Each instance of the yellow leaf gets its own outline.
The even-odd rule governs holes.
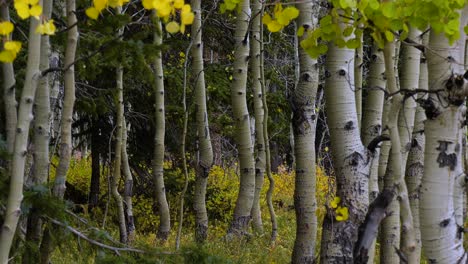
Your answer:
[[[179,32],[180,27],[178,23],[174,21],[172,21],[167,24],[166,25],[166,31],[173,34]]]
[[[173,6],[178,9],[181,9],[184,5],[184,0],[174,0]]]
[[[10,63],[8,62],[13,62],[16,57],[16,53],[6,50],[4,50],[0,52],[0,61],[3,62]]]
[[[4,35],[4,36],[8,35],[13,31],[14,27],[14,25],[9,21],[5,21],[0,23],[0,35]]]
[[[39,25],[36,29],[36,33],[38,33],[44,35],[54,35],[56,30],[56,28],[54,24],[52,19],[49,21]]]
[[[281,24],[280,24],[275,20],[272,21],[268,24],[267,25],[269,31],[272,32],[278,32],[283,28]]]
[[[349,218],[349,214],[348,209],[347,207],[338,207],[336,210],[336,217],[335,217],[337,221],[344,221],[348,219]]]
[[[89,7],[91,8],[87,8],[85,12],[88,17],[94,20],[98,20],[97,19],[99,15],[99,11],[94,7]]]
[[[100,12],[104,9],[105,9],[108,3],[107,4],[107,0],[93,0],[93,4],[95,8],[96,8],[98,12]]]
[[[16,54],[17,53],[19,52],[22,46],[22,43],[18,41],[8,41],[4,43],[4,49],[12,52]]]
[[[193,23],[194,18],[194,14],[193,13],[189,11],[190,12],[183,12],[182,10],[181,15],[181,23],[185,25],[189,25]]]
[[[330,206],[333,208],[337,208],[339,203],[340,203],[341,200],[340,197],[336,196],[338,197],[335,197],[333,201],[331,201]]]
[[[299,10],[291,5],[283,10],[282,14],[289,18],[291,20],[292,20],[298,17],[299,13]]]
[[[157,15],[162,18],[167,17],[171,14],[173,8],[172,7],[168,1],[164,0],[158,0],[160,1],[155,1],[154,0],[153,5],[157,12]]]
[[[271,23],[272,19],[270,15],[269,14],[265,14],[262,19],[263,24],[267,24]]]
[[[181,24],[180,27],[180,31],[182,34],[185,33],[185,24]]]
[[[27,19],[30,15],[29,9],[29,5],[27,3],[21,2],[16,2],[15,0],[14,6],[17,12],[18,16],[22,19]]]
[[[145,9],[149,10],[154,8],[153,1],[151,0],[142,0],[142,4]]]
[[[43,24],[39,24],[36,29],[36,33],[41,34],[45,34],[45,25]]]
[[[113,8],[115,8],[119,6],[122,6],[123,4],[124,3],[120,0],[108,0],[108,5]]]
[[[274,11],[274,16],[277,17],[280,15],[283,10],[283,8],[281,4],[275,4]]]
[[[302,37],[305,31],[304,27],[302,26],[300,27],[299,27],[297,31],[297,35],[298,37]]]
[[[42,13],[42,7],[39,5],[35,5],[34,7],[33,5],[29,11],[30,15],[36,18],[37,19],[39,19],[39,17]]]

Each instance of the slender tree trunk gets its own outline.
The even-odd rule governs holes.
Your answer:
[[[355,53],[354,66],[355,70],[354,75],[355,81],[354,86],[355,92],[356,108],[359,126],[359,129],[361,129],[362,119],[362,106],[363,108],[362,101],[363,97],[362,96],[363,71],[363,45],[361,45],[356,49]],[[363,43],[363,35],[361,35],[360,40],[361,43]]]
[[[196,117],[198,140],[198,150],[196,172],[196,177],[194,195],[195,222],[196,226],[195,231],[195,237],[197,242],[202,242],[206,240],[208,228],[208,218],[205,199],[208,174],[213,163],[213,152],[210,135],[206,102],[206,93],[203,58],[202,24],[202,19],[201,0],[192,0],[192,9],[195,15],[195,18],[191,27],[192,31],[192,39],[193,43],[192,50],[192,69],[193,75],[196,80],[195,85]]]
[[[60,129],[60,143],[59,152],[60,158],[56,173],[55,181],[54,182],[53,195],[63,200],[66,186],[66,177],[68,170],[71,157],[72,145],[72,133],[73,111],[75,100],[75,72],[74,67],[76,51],[79,33],[78,33],[76,13],[76,4],[75,0],[67,0],[66,4],[67,26],[71,28],[67,32],[67,40],[65,52],[64,65],[65,70],[64,77],[64,95]],[[44,235],[40,248],[41,258],[41,263],[48,263],[54,247],[50,233],[55,229],[49,227],[45,228]]]
[[[49,151],[50,129],[50,107],[49,92],[50,88],[49,81],[49,76],[42,76],[39,82],[36,92],[35,107],[34,138],[33,137],[34,147],[34,160],[33,175],[31,180],[32,186],[46,184],[49,172]],[[42,221],[36,208],[33,207],[27,219],[27,234],[26,232],[27,249],[23,258],[23,264],[32,263],[39,258],[39,245],[42,233]],[[41,45],[39,70],[43,71],[49,68],[50,47],[49,36],[45,35],[41,37]],[[53,0],[43,0],[43,16],[50,19],[52,11]]]
[[[249,55],[249,40],[248,33],[249,21],[251,17],[250,0],[243,0],[240,4],[240,8],[237,17],[235,35],[234,67],[233,80],[231,86],[231,94],[232,106],[236,131],[236,141],[238,150],[240,171],[240,186],[232,221],[227,235],[239,235],[245,233],[249,223],[251,210],[253,204],[255,188],[255,165],[253,153],[253,145],[250,136],[250,121],[246,98],[246,89]]]
[[[59,151],[60,158],[56,173],[53,194],[62,199],[64,195],[66,187],[66,177],[69,167],[72,151],[72,132],[73,112],[75,100],[75,72],[74,67],[76,51],[78,39],[78,35],[75,0],[66,0],[67,22],[67,26],[71,27],[67,32],[67,41],[65,55],[64,66],[66,70],[64,74],[64,96],[61,123],[61,131]]]
[[[296,173],[294,197],[294,204],[296,216],[296,236],[292,256],[292,263],[313,263],[315,259],[315,245],[317,229],[316,206],[315,190],[316,188],[316,168],[315,145],[316,121],[315,102],[319,79],[318,76],[318,63],[308,55],[304,49],[299,48],[299,78],[297,86],[292,96],[293,106],[293,116],[292,120],[295,146]],[[303,27],[307,29],[313,30],[316,25],[314,20],[318,14],[316,10],[318,3],[312,1],[303,3],[297,4],[296,5],[300,12],[297,22],[299,27]],[[305,39],[307,34],[304,34],[299,40]]]
[[[409,198],[414,225],[416,243],[415,254],[418,257],[414,260],[418,263],[420,263],[421,249],[421,236],[419,211],[421,178],[423,177],[424,161],[425,134],[424,131],[424,122],[426,118],[424,110],[421,106],[417,106],[414,124],[414,131],[412,137],[411,146],[408,157],[405,175],[405,179],[408,189]],[[419,89],[428,90],[428,85],[427,64],[425,58],[421,58],[419,80]],[[421,100],[427,96],[418,95],[418,99]]]
[[[153,174],[155,185],[155,193],[158,204],[158,209],[160,220],[160,224],[158,230],[157,237],[163,241],[167,240],[170,230],[170,217],[169,208],[166,197],[164,182],[164,173],[163,168],[165,145],[164,147],[165,131],[165,117],[164,94],[164,82],[162,58],[161,50],[159,51],[154,62],[155,72],[155,121],[156,123],[154,149]],[[154,43],[157,45],[162,45],[162,29],[160,20],[155,15],[155,24]]]
[[[266,199],[269,211],[271,224],[272,224],[271,238],[270,240],[271,244],[275,244],[278,231],[276,216],[273,204],[272,197],[274,191],[275,185],[275,181],[272,175],[271,166],[271,159],[269,139],[268,125],[268,121],[269,111],[267,101],[267,92],[266,88],[267,84],[265,80],[264,61],[264,52],[263,54],[264,47],[263,36],[264,28],[262,23],[260,26],[260,41],[261,45],[260,62],[261,84],[262,96],[262,101],[264,109],[263,135],[264,139],[265,152],[265,156],[266,172],[269,182],[269,187],[266,194]],[[294,139],[292,132],[290,138]],[[262,18],[264,9],[262,7]],[[290,125],[290,129],[292,129],[292,122]],[[294,144],[292,141],[292,147]]]
[[[365,103],[363,109],[363,113],[361,127],[363,145],[368,146],[371,141],[380,136],[382,131],[382,118],[386,84],[385,79],[385,68],[382,51],[375,45],[374,45],[371,57],[371,62],[369,71],[368,86],[368,91]],[[369,177],[369,202],[373,202],[379,193],[378,178],[378,168],[379,164],[380,148],[376,148],[372,154]],[[368,263],[373,263],[375,248],[375,243],[370,249],[368,254],[369,258]]]
[[[10,173],[10,185],[4,221],[0,232],[0,263],[7,264],[10,250],[21,212],[20,208],[23,197],[23,186],[29,134],[30,123],[32,118],[32,110],[36,90],[40,76],[39,66],[40,62],[41,35],[36,33],[36,28],[39,24],[39,21],[35,19],[30,19],[28,55],[25,80],[18,112],[17,125],[15,131],[13,154]],[[3,68],[5,74],[11,74],[11,71],[5,71],[9,66],[4,64]],[[42,4],[41,0],[38,4]],[[11,79],[6,79],[11,82]]]
[[[465,99],[465,94],[459,85],[467,85],[462,76],[464,70],[460,65],[458,60],[462,45],[456,42],[451,46],[443,33],[437,34],[431,29],[429,43],[429,48],[427,52],[429,91],[433,91],[423,105],[425,109],[427,118],[424,129],[426,137],[424,160],[424,175],[422,179],[420,202],[420,218],[422,243],[425,255],[430,263],[466,263],[467,255],[463,247],[463,229],[457,225],[455,211],[454,190],[456,186],[458,177],[464,173],[462,167],[461,140],[462,132],[461,125],[465,119],[465,107],[462,106]],[[434,92],[441,88],[443,92]]]
[[[126,125],[125,118],[123,119],[122,144],[122,170],[125,178],[124,191],[124,197],[126,217],[127,241],[128,243],[132,243],[135,239],[135,226],[134,221],[132,201],[133,191],[133,178],[130,169],[127,150],[127,144],[128,132],[130,125]]]
[[[401,211],[401,222],[403,241],[401,249],[408,259],[409,263],[414,263],[415,256],[414,251],[416,244],[412,216],[409,203],[407,187],[404,178],[403,158],[401,145],[401,139],[398,127],[398,115],[400,111],[403,97],[398,91],[398,87],[394,71],[395,42],[389,42],[385,44],[384,53],[388,91],[392,94],[388,121],[387,125],[391,141],[391,154],[387,168],[385,183],[385,188],[390,188],[397,187],[398,193],[398,203],[393,202],[395,207],[390,207],[392,211],[391,218],[385,219],[382,229],[384,233],[383,240],[385,243],[382,254],[387,256],[380,259],[385,263],[394,263],[399,261],[400,257],[398,253],[395,249],[400,246],[400,219],[395,216]]]
[[[251,29],[251,61],[252,85],[255,121],[255,146],[256,150],[255,169],[255,189],[253,206],[251,212],[253,228],[255,232],[259,234],[263,233],[263,226],[261,214],[260,200],[260,196],[264,181],[265,167],[265,143],[263,130],[264,116],[263,95],[262,90],[261,65],[261,38],[260,33],[262,24],[261,20],[262,2],[259,0],[252,0],[252,9],[253,17]]]
[[[122,138],[124,122],[124,116],[123,93],[123,69],[121,65],[119,65],[116,70],[117,82],[116,80],[117,88],[117,103],[116,133],[114,153],[115,153],[114,159],[114,163],[113,172],[111,175],[110,180],[112,195],[117,205],[117,214],[119,227],[120,239],[120,243],[127,243],[127,234],[125,217],[125,213],[122,196],[120,194],[118,190],[118,182],[121,178],[122,150]]]
[[[402,54],[401,59],[400,82],[400,88],[405,89],[412,91],[418,87],[419,83],[420,62],[421,52],[416,48],[409,45],[403,45],[401,49]],[[416,109],[416,104],[415,100],[412,96],[404,97],[403,106],[399,114],[398,123],[398,129],[401,141],[402,154],[402,164],[403,168],[406,168],[406,162],[410,148]],[[411,26],[409,33],[409,38],[415,41],[420,44],[421,36],[420,38],[421,31]]]
[[[102,146],[100,143],[101,139],[100,138],[100,126],[99,124],[100,118],[96,118],[92,120],[91,129],[91,173],[91,179],[89,195],[88,207],[88,211],[91,215],[93,210],[99,203],[100,185],[100,175],[101,177],[100,168],[100,159],[101,155],[100,154]]]
[[[9,154],[12,154],[14,149],[15,133],[15,129],[17,125],[17,103],[15,95],[15,86],[16,82],[14,70],[13,63],[1,63],[2,71],[3,98],[5,109],[5,120],[6,118],[5,126],[6,132],[7,150]],[[10,21],[10,17],[9,12],[8,5],[4,4],[0,8],[0,16],[2,21]]]
[[[339,48],[330,43],[327,57],[326,68],[328,72],[325,87],[325,94],[327,109],[334,109],[327,112],[327,119],[330,130],[331,149],[337,185],[337,196],[341,198],[340,207],[347,208],[349,213],[348,219],[341,221],[335,220],[336,212],[329,208],[323,224],[321,263],[353,263],[353,255],[354,245],[358,237],[358,228],[364,220],[367,212],[369,196],[368,178],[371,160],[368,151],[361,142],[358,126],[355,99],[353,86],[354,82],[354,67],[349,66],[354,57],[354,50],[346,48]]]

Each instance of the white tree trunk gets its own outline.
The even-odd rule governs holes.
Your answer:
[[[246,98],[246,90],[249,54],[249,46],[248,29],[251,16],[250,4],[250,0],[243,0],[240,4],[240,8],[237,17],[235,36],[234,66],[233,79],[231,87],[231,94],[232,106],[236,131],[236,141],[239,155],[240,177],[240,185],[232,222],[227,234],[241,234],[245,232],[250,220],[250,215],[254,197],[255,187],[255,165],[253,153],[253,146],[250,135],[250,121]]]
[[[424,129],[426,137],[424,160],[424,174],[421,187],[420,207],[421,237],[425,256],[432,263],[464,263],[468,260],[463,245],[463,232],[457,224],[455,212],[454,189],[456,189],[457,179],[463,175],[461,150],[462,124],[465,119],[464,107],[462,105],[465,99],[464,95],[460,95],[460,79],[462,86],[466,81],[460,75],[464,70],[460,65],[458,59],[463,45],[456,42],[451,47],[444,34],[438,34],[431,30],[427,54],[429,87],[429,91],[435,91],[443,88],[443,92],[430,93],[428,98],[423,105],[425,109],[427,118]]]
[[[326,61],[327,76],[325,87],[327,109],[333,109],[333,111],[327,111],[327,119],[330,131],[332,155],[337,185],[337,196],[341,198],[340,206],[348,208],[349,216],[346,221],[336,221],[334,212],[331,208],[324,218],[322,240],[321,263],[353,263],[353,255],[354,245],[357,240],[358,228],[365,218],[369,203],[369,194],[368,183],[370,159],[368,151],[361,141],[358,126],[354,92],[354,68],[352,64],[355,51],[347,48],[339,48],[330,43]]]
[[[6,132],[7,150],[9,154],[13,154],[15,135],[15,130],[17,123],[17,104],[15,94],[15,86],[16,82],[14,70],[13,63],[1,63],[3,80],[2,81],[4,107],[5,111],[5,126]],[[8,5],[4,4],[0,8],[0,16],[3,21],[10,21],[10,17],[9,12]]]
[[[375,45],[374,45],[371,57],[371,62],[369,71],[368,86],[366,101],[363,107],[361,131],[363,144],[367,146],[375,139],[381,135],[382,127],[382,118],[386,84],[384,75],[385,69],[383,54],[381,50]],[[379,193],[378,178],[378,168],[379,164],[380,148],[377,147],[373,150],[369,175],[369,202],[372,202],[376,198]],[[369,258],[368,263],[373,263],[375,248],[375,242],[369,251]]]
[[[251,73],[255,121],[255,147],[256,151],[255,168],[255,188],[254,199],[251,213],[252,219],[252,224],[254,231],[260,234],[263,233],[263,226],[261,214],[260,200],[260,196],[264,180],[266,162],[265,143],[263,129],[264,115],[263,97],[261,80],[262,82],[261,71],[261,38],[260,34],[262,25],[261,18],[262,2],[259,0],[252,0],[252,12],[254,16],[252,21],[251,38],[250,42],[251,62]]]
[[[27,151],[30,123],[33,117],[32,110],[37,84],[41,74],[39,70],[40,58],[41,36],[35,32],[38,25],[39,21],[35,19],[30,19],[29,35],[28,56],[25,80],[18,111],[18,116],[17,125],[15,130],[16,134],[14,142],[13,154],[10,173],[10,185],[4,221],[0,232],[0,264],[8,264],[9,254],[13,239],[21,212],[21,204],[23,197],[23,187],[25,168],[25,161],[28,153]],[[41,0],[39,4],[43,4]]]
[[[294,137],[294,149],[296,165],[296,173],[294,197],[294,204],[296,216],[296,236],[292,256],[292,263],[313,263],[315,259],[315,243],[317,234],[316,201],[315,195],[316,183],[316,169],[315,144],[316,122],[317,117],[315,110],[316,97],[319,79],[318,76],[318,65],[317,60],[311,58],[304,49],[299,48],[299,73],[297,85],[292,96],[293,106],[293,116],[292,121]],[[310,2],[297,4],[296,5],[300,12],[297,22],[298,26],[313,30],[316,25],[316,17],[318,13],[316,9],[317,4],[315,0]],[[307,37],[307,33],[298,39],[298,42]]]
[[[164,168],[163,170],[165,148],[164,144],[165,140],[165,116],[164,93],[164,81],[162,57],[161,51],[159,50],[154,62],[155,72],[155,119],[156,123],[154,147],[153,174],[155,185],[155,194],[159,209],[160,222],[157,235],[161,240],[167,240],[170,230],[170,217],[169,208],[166,197],[164,179]],[[155,21],[156,31],[154,34],[154,43],[157,45],[162,45],[162,30],[161,23],[155,14],[156,23]]]

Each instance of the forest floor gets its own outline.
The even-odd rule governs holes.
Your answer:
[[[111,251],[89,246],[87,242],[72,235],[68,234],[66,241],[53,252],[52,263],[191,263],[289,263],[294,243],[296,229],[293,203],[294,181],[294,172],[289,171],[282,167],[273,176],[276,182],[273,200],[276,212],[278,225],[278,236],[274,244],[270,244],[271,222],[265,199],[268,183],[266,178],[262,191],[262,198],[261,202],[264,230],[263,234],[253,234],[248,237],[226,241],[225,236],[236,200],[239,183],[235,169],[227,169],[216,166],[210,172],[207,194],[207,205],[210,221],[210,226],[207,240],[202,246],[195,244],[193,224],[193,210],[191,206],[193,191],[187,193],[185,203],[184,226],[181,238],[181,249],[176,252],[175,247],[178,214],[180,198],[180,189],[183,184],[183,174],[179,168],[173,168],[167,163],[165,174],[168,199],[171,208],[171,218],[173,225],[169,238],[166,242],[157,241],[155,233],[159,220],[155,213],[155,209],[151,198],[144,192],[135,195],[133,202],[137,233],[131,247],[147,250],[149,254],[129,253],[122,252],[118,254]],[[78,215],[89,221],[88,228],[80,227],[83,232],[89,231],[89,226],[102,227],[102,220],[107,216],[107,226],[99,231],[91,234],[96,240],[103,241],[111,236],[115,240],[119,238],[113,201],[109,199],[109,211],[106,216],[102,207],[96,212],[94,217],[90,217],[86,210]],[[85,193],[89,188],[90,163],[89,159],[84,158],[72,162],[67,181],[77,189]],[[317,173],[317,211],[319,226],[325,213],[325,205],[332,199],[333,177],[326,176],[318,166]],[[106,197],[105,172],[102,177],[101,196]],[[189,189],[193,183],[194,175],[191,171]],[[77,205],[85,209],[85,205]],[[318,238],[321,230],[319,227]]]

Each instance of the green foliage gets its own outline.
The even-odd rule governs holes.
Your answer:
[[[406,0],[384,1],[380,3],[376,0],[332,0],[332,8],[329,14],[322,18],[319,23],[319,28],[307,30],[307,38],[301,41],[301,45],[311,56],[315,58],[327,51],[322,41],[332,42],[339,47],[346,47],[351,49],[355,49],[361,45],[360,40],[364,29],[370,30],[370,34],[378,45],[382,48],[386,41],[393,41],[396,35],[399,39],[404,40],[407,36],[411,26],[424,30],[430,26],[434,29],[436,33],[444,33],[451,44],[460,37],[459,24],[460,15],[459,10],[464,7],[466,0],[422,1]]]

